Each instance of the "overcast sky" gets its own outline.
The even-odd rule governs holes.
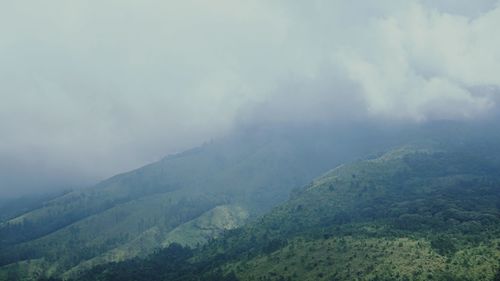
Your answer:
[[[440,119],[466,119],[481,118],[495,111],[500,84],[500,6],[495,0],[348,1],[234,0],[179,1],[125,0],[46,0],[0,0],[0,196],[26,193],[44,188],[87,184],[156,160],[167,154],[183,150],[224,134],[246,122],[304,121],[375,118],[419,122]]]

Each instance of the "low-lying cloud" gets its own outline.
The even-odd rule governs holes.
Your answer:
[[[500,81],[500,37],[496,36],[500,20],[500,8],[497,1],[328,1],[204,1],[200,0],[172,1],[73,1],[53,0],[49,1],[3,1],[0,6],[0,195],[25,192],[41,186],[85,185],[108,176],[155,160],[166,154],[185,149],[228,132],[243,122],[318,121],[376,118],[417,122],[440,119],[463,119],[480,118],[495,111]]]

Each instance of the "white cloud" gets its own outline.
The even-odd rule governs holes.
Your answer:
[[[474,118],[494,109],[497,90],[500,86],[500,38],[495,35],[500,22],[500,7],[492,0],[468,1],[337,1],[323,0],[301,1],[263,1],[197,0],[175,1],[144,0],[70,1],[61,0],[37,1],[0,1],[0,157],[32,171],[41,165],[56,179],[62,170],[67,175],[68,183],[90,181],[152,161],[169,152],[181,150],[228,131],[241,120],[280,121],[320,120],[377,117],[418,121],[438,119]],[[1,168],[0,175],[13,174],[11,170]],[[0,181],[0,195],[6,185]]]
[[[358,82],[362,87],[362,94],[366,99],[369,111],[374,114],[395,118],[407,118],[416,120],[471,118],[481,115],[494,107],[493,98],[476,95],[469,89],[479,85],[500,85],[498,74],[500,57],[500,38],[494,35],[496,27],[500,25],[500,8],[493,10],[474,20],[460,15],[454,15],[427,9],[416,2],[412,5],[387,17],[374,19],[369,27],[356,35],[365,39],[352,41],[359,42],[365,46],[356,44],[343,46],[340,52],[335,53],[334,61],[338,61],[347,72],[350,79]]]

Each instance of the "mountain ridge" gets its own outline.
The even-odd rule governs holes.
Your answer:
[[[102,262],[122,260],[104,258],[121,256],[112,252],[142,236],[147,242],[145,247],[136,244],[128,251],[144,256],[163,244],[162,238],[169,232],[219,206],[232,205],[245,209],[248,214],[245,219],[225,218],[243,224],[247,219],[257,216],[287,198],[290,190],[300,186],[329,168],[374,149],[377,145],[366,145],[361,136],[339,135],[332,130],[313,129],[308,132],[292,130],[269,130],[253,134],[244,133],[224,140],[212,142],[201,147],[166,157],[159,161],[136,170],[111,177],[93,187],[72,192],[47,202],[44,207],[31,211],[0,226],[0,269],[9,271],[17,263],[31,260],[40,262],[33,263],[34,268],[21,271],[35,271],[37,276],[48,276],[66,274],[90,262],[93,258],[104,257]],[[228,224],[221,223],[219,228],[211,232],[212,238],[225,231]],[[193,231],[191,227],[190,232],[204,236],[203,231]],[[192,241],[200,240],[193,236]],[[203,237],[202,242],[210,240]],[[184,241],[192,245],[191,241]]]
[[[284,216],[269,224],[260,227],[255,234],[268,232],[267,237],[255,238],[269,244],[254,250],[248,240],[240,241],[241,246],[228,248],[224,253],[231,257],[231,251],[241,251],[248,245],[250,252],[277,249],[283,246],[283,239],[272,240],[273,235],[290,235],[298,229],[306,229],[310,226],[336,223],[355,230],[356,224],[346,224],[355,218],[364,217],[371,220],[384,212],[372,208],[390,201],[395,195],[385,197],[383,192],[393,185],[390,180],[397,180],[406,170],[400,168],[425,161],[433,167],[420,167],[418,171],[434,175],[441,170],[447,181],[457,183],[470,180],[466,176],[454,178],[445,173],[466,168],[475,173],[481,169],[488,175],[494,174],[498,165],[498,146],[494,145],[499,138],[493,130],[490,138],[470,133],[484,128],[461,128],[449,125],[407,130],[409,134],[402,134],[401,127],[389,132],[377,132],[377,127],[367,126],[363,134],[355,135],[343,134],[339,131],[322,129],[272,131],[247,135],[243,134],[221,141],[216,141],[199,148],[169,157],[140,169],[114,177],[93,188],[68,194],[50,202],[51,209],[38,210],[34,213],[45,217],[45,221],[70,221],[69,225],[51,231],[42,237],[21,243],[5,243],[9,229],[0,227],[0,239],[4,243],[0,252],[0,276],[23,276],[21,280],[32,280],[42,276],[72,278],[94,267],[111,262],[125,262],[129,259],[144,258],[170,242],[191,246],[203,244],[228,233],[244,231],[253,225],[252,221],[273,208],[270,216],[297,199],[306,200],[316,189],[321,195],[309,210],[297,205],[294,209],[281,212]],[[325,186],[317,185],[319,179],[325,179],[325,172],[343,163],[355,163],[339,166],[336,171],[346,171],[342,182],[332,182]],[[342,206],[354,198],[364,200],[366,196],[374,197],[367,201],[360,201],[356,208],[344,209],[329,217],[328,198]],[[406,162],[404,152],[416,145],[424,151],[413,158],[414,163]],[[421,218],[410,213],[410,217],[394,220],[404,227],[406,220],[412,219],[418,222]],[[335,190],[348,201],[343,202],[328,196]],[[459,152],[457,158],[441,158],[447,151]],[[333,234],[323,229],[311,228],[320,236]],[[376,169],[384,158],[394,165]],[[348,172],[355,165],[366,167],[355,173]],[[44,223],[36,222],[32,225],[27,224],[27,230],[37,228]],[[437,158],[427,159],[429,146]],[[19,240],[19,228],[9,233]],[[434,180],[427,183],[431,189],[440,181]],[[234,212],[228,211],[224,206],[242,210]],[[74,212],[81,211],[80,206],[87,206],[83,214]],[[290,221],[287,214],[296,214]],[[224,241],[232,242],[231,234]],[[453,170],[441,169],[449,165]],[[314,190],[307,190],[307,186],[314,186]],[[399,147],[399,152],[390,148]],[[361,228],[365,233],[370,228]],[[392,152],[380,154],[383,150]],[[249,226],[240,227],[249,222]],[[374,230],[380,230],[380,224]],[[87,215],[85,219],[78,218]]]
[[[258,219],[228,232],[223,236],[181,258],[165,259],[180,250],[172,246],[143,260],[135,259],[124,262],[97,266],[74,280],[82,281],[97,280],[107,281],[119,276],[120,280],[240,280],[244,281],[319,280],[407,280],[466,281],[473,280],[496,281],[500,275],[500,175],[496,172],[500,167],[500,156],[486,157],[498,147],[481,146],[470,148],[470,144],[428,147],[405,146],[388,152],[378,157],[352,162],[333,169],[306,185],[289,199]],[[186,273],[181,268],[189,268]]]

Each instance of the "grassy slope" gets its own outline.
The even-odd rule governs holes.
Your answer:
[[[235,205],[220,205],[209,210],[189,221],[167,231],[161,230],[161,224],[154,224],[148,227],[148,229],[132,240],[126,243],[122,243],[108,251],[91,259],[77,265],[64,273],[65,278],[76,276],[80,273],[102,263],[123,261],[138,256],[143,257],[150,253],[161,245],[166,246],[174,242],[193,247],[206,242],[221,235],[223,231],[241,226],[248,219],[248,214],[245,209]]]
[[[1,272],[16,265],[6,266],[18,262],[22,271],[30,272],[43,267],[47,275],[64,273],[68,275],[98,263],[119,260],[149,253],[167,241],[177,241],[190,245],[206,241],[226,229],[241,225],[248,216],[254,216],[285,200],[292,189],[302,185],[328,168],[348,159],[358,156],[373,148],[360,143],[365,141],[361,138],[341,138],[326,132],[314,131],[310,134],[282,132],[276,133],[264,132],[256,136],[241,135],[167,158],[137,170],[114,177],[88,189],[73,192],[47,202],[44,206],[0,225],[0,250]],[[229,204],[244,209],[239,212],[220,212],[216,207]],[[211,212],[215,219],[205,220],[214,225],[207,227],[199,224],[197,218]],[[33,263],[23,262],[29,260],[37,260]]]
[[[276,208],[257,223],[247,226],[208,248],[208,252],[215,251],[205,257],[221,258],[216,253],[223,253],[230,258],[224,267],[227,272],[235,271],[241,280],[455,280],[492,280],[500,265],[500,210],[500,175],[496,172],[500,166],[485,154],[470,153],[462,151],[446,152],[440,149],[424,149],[404,148],[389,153],[377,159],[363,161],[340,167],[318,179],[282,206]]]
[[[175,280],[202,280],[221,269],[230,277],[233,271],[240,280],[444,280],[475,280],[496,281],[500,274],[500,155],[496,143],[461,142],[442,145],[434,143],[400,148],[378,157],[341,166],[315,180],[304,188],[295,191],[291,199],[254,222],[229,232],[195,252],[195,256],[190,259],[193,269],[189,275],[178,274],[174,269],[165,269],[165,265],[175,261],[163,259],[162,255],[150,256],[147,260],[113,264],[96,268],[83,276],[81,280],[111,280],[115,273],[127,270],[123,280],[151,280],[152,276],[176,275]],[[186,266],[181,259],[178,264]]]

